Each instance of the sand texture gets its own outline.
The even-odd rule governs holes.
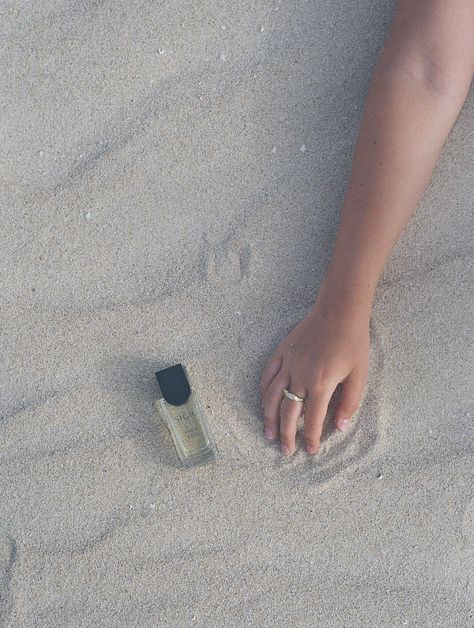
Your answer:
[[[322,451],[312,459],[305,453],[299,432],[296,454],[287,461],[263,438],[258,387],[262,369],[277,345],[311,307],[331,255],[362,110],[375,63],[395,8],[392,1],[136,1],[4,0],[0,7],[0,396],[0,626],[269,626],[435,626],[463,628],[473,625],[474,570],[473,410],[472,397],[474,89],[469,96],[445,146],[431,182],[383,271],[371,319],[370,375],[363,400],[349,433],[335,433],[329,412]],[[158,392],[154,371],[178,362],[186,364],[208,413],[220,453],[218,463],[188,471],[180,468],[169,434],[152,409]]]

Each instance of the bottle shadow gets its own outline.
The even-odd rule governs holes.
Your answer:
[[[159,415],[156,402],[159,396],[159,387],[156,379],[155,372],[170,365],[169,360],[151,359],[123,355],[105,363],[103,367],[105,385],[109,391],[119,389],[121,393],[127,400],[127,404],[123,409],[122,419],[123,423],[122,428],[124,433],[131,436],[136,447],[145,461],[156,463],[158,472],[161,467],[173,469],[180,469],[181,465],[172,440],[165,422]]]

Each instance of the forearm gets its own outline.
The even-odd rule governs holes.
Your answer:
[[[321,298],[343,306],[349,305],[369,313],[377,283],[387,258],[399,236],[415,209],[429,181],[441,150],[462,106],[469,89],[469,72],[454,72],[447,91],[437,89],[435,84],[408,71],[405,64],[398,62],[396,53],[388,49],[381,55],[367,98],[353,159],[352,170],[341,214],[341,220],[331,261],[320,290]]]

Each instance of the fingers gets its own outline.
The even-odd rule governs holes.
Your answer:
[[[278,432],[280,406],[283,394],[283,388],[288,388],[290,379],[289,374],[280,371],[271,382],[264,393],[264,420],[265,436],[270,439],[274,439]]]
[[[280,439],[281,453],[284,455],[290,455],[295,450],[295,439],[298,422],[298,420],[301,415],[304,406],[302,402],[291,400],[284,396],[280,408]],[[304,398],[307,392],[302,388],[292,383],[290,379],[289,390],[295,394]]]
[[[280,434],[281,451],[283,455],[290,455],[295,450],[295,440],[298,421],[304,408],[304,439],[308,453],[313,454],[319,450],[321,434],[329,403],[336,387],[338,381],[320,383],[310,389],[309,393],[295,383],[292,384],[290,374],[282,370],[283,356],[276,353],[267,364],[261,378],[260,386],[264,411],[264,420],[265,436],[272,441]],[[367,380],[367,368],[359,368],[352,371],[342,384],[342,393],[335,412],[335,421],[337,429],[346,430],[349,426],[349,421],[358,408]],[[282,392],[285,387],[297,395],[306,399],[306,404],[286,398]]]
[[[310,389],[305,408],[304,415],[304,439],[308,453],[313,454],[317,452],[320,446],[320,439],[324,420],[326,416],[329,402],[337,384],[327,386],[316,389]]]
[[[367,382],[367,375],[365,372],[354,370],[343,383],[341,397],[335,411],[335,423],[337,428],[343,431],[347,430],[349,426],[349,421],[358,408],[363,391]]]
[[[271,382],[280,370],[283,360],[283,356],[278,354],[274,354],[272,358],[268,362],[262,374],[260,385],[261,396],[263,397],[267,388]]]

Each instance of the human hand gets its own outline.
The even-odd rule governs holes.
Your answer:
[[[304,409],[304,439],[308,453],[313,454],[318,452],[323,424],[331,397],[338,383],[342,383],[342,394],[335,411],[335,423],[339,430],[347,429],[349,420],[358,408],[368,375],[368,360],[370,341],[369,330],[370,310],[346,307],[341,304],[333,305],[318,297],[315,305],[280,344],[264,369],[260,384],[264,414],[265,435],[272,440],[280,434],[281,453],[285,455],[293,454],[298,420]],[[283,394],[283,387],[305,399],[305,403],[288,399]]]

